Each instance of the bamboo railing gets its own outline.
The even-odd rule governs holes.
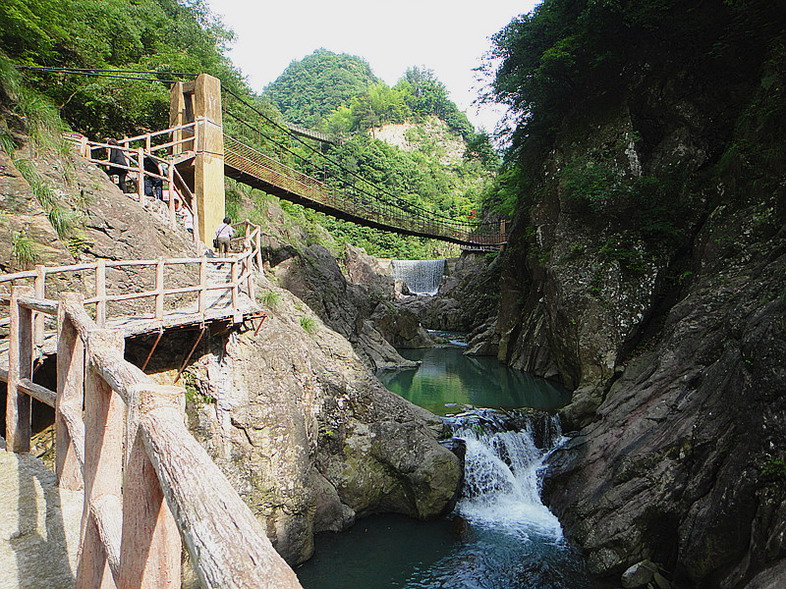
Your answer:
[[[122,331],[102,328],[85,313],[83,294],[62,292],[59,302],[35,297],[33,287],[16,286],[11,289],[9,367],[0,377],[7,382],[6,443],[11,452],[29,452],[31,396],[55,408],[56,471],[60,487],[84,491],[82,530],[76,578],[76,589],[108,589],[180,587],[181,537],[204,588],[300,588],[295,574],[274,550],[261,525],[212,460],[184,426],[184,388],[160,385],[124,359],[124,339]],[[34,312],[56,317],[58,355],[56,392],[31,383],[33,355]]]

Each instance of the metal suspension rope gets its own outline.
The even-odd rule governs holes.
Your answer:
[[[195,77],[199,75],[195,73],[161,71],[139,70],[127,70],[103,68],[88,68],[66,67],[60,68],[53,66],[36,66],[15,65],[15,69],[43,70],[48,71],[60,71],[72,73],[81,72],[102,72],[115,73],[138,74],[164,75],[177,76],[191,76]]]
[[[422,211],[424,215],[430,218],[442,219],[445,224],[472,226],[480,226],[480,223],[463,223],[449,217],[408,202],[394,195],[385,189],[376,185],[355,173],[347,169],[339,162],[322,153],[295,135],[287,128],[271,118],[246,101],[236,93],[227,88],[225,90],[236,99],[267,121],[288,134],[293,139],[297,141],[316,154],[335,165],[349,175],[365,183],[370,185],[376,190],[387,195],[395,200],[405,202],[410,209]]]
[[[449,217],[441,215],[407,201],[392,194],[383,188],[375,185],[361,176],[347,169],[339,162],[323,154],[295,135],[288,129],[266,115],[247,102],[230,90],[226,89],[228,93],[266,120],[284,132],[310,150],[326,160],[332,163],[345,172],[364,183],[368,184],[380,192],[400,203],[399,207],[409,212],[420,211],[424,216],[432,218],[434,217],[445,219],[445,222],[458,225],[462,224]],[[359,190],[368,196],[373,198],[373,196],[363,189],[358,187]],[[284,149],[288,149],[272,138],[271,140]],[[300,155],[294,154],[297,157],[302,159]]]
[[[51,73],[61,73],[91,77],[99,77],[130,80],[149,81],[173,84],[178,82],[178,80],[167,79],[163,79],[155,77],[148,77],[125,75],[122,74],[127,71],[131,73],[146,73],[152,75],[158,74],[175,76],[178,75],[188,76],[193,74],[181,74],[165,72],[133,72],[129,70],[95,70],[63,68],[54,68],[39,66],[22,66],[16,65],[15,68],[19,69],[48,72]],[[120,72],[121,75],[114,75],[107,72]]]
[[[386,192],[382,191],[396,201],[392,203],[383,201],[390,206],[394,206],[413,215],[431,218],[434,216],[430,211]],[[304,158],[274,138],[260,130],[226,109],[226,114],[252,131],[267,139],[294,157],[303,160]],[[372,199],[375,197],[362,187],[356,186],[342,180],[344,183],[354,187],[360,192]],[[461,223],[451,219],[452,224],[461,225]],[[360,178],[365,182],[374,186],[369,181]]]

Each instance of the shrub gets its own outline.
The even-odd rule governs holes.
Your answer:
[[[265,290],[260,293],[259,297],[259,301],[264,305],[269,308],[276,307],[280,300],[280,294],[274,291],[270,290]]]
[[[311,334],[315,333],[317,329],[317,325],[315,320],[310,317],[305,316],[300,318],[300,324],[306,333]]]
[[[28,268],[36,264],[40,259],[40,255],[37,244],[30,238],[25,235],[23,230],[14,234],[12,241],[12,255],[22,267]]]

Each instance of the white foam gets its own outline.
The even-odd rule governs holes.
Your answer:
[[[466,440],[465,475],[464,494],[457,507],[460,514],[472,523],[492,525],[508,533],[527,538],[532,534],[549,537],[555,540],[562,539],[562,529],[558,520],[541,501],[538,470],[541,466],[545,454],[535,446],[530,432],[500,432],[487,434],[468,429],[456,432],[456,436]]]

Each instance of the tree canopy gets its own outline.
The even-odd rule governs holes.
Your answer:
[[[233,36],[210,12],[204,0],[45,0],[4,0],[0,5],[0,46],[15,63],[36,66],[112,69],[164,72],[209,73],[221,79],[223,86],[248,93],[241,76],[223,52]],[[168,111],[168,87],[162,83],[124,79],[27,72],[25,78],[54,101],[66,122],[92,136],[118,135],[166,126]],[[173,76],[161,75],[162,80]]]
[[[338,108],[348,104],[352,98],[365,92],[378,81],[365,59],[347,54],[339,54],[323,49],[319,49],[300,60],[292,61],[282,74],[264,89],[264,96],[283,113],[284,117],[290,122],[312,128],[324,117]]]

